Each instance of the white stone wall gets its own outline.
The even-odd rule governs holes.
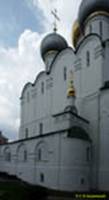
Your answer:
[[[75,66],[75,75],[76,83],[79,82],[76,86],[80,88],[79,89],[77,88],[78,93],[77,98],[79,98],[81,101],[81,98],[87,97],[87,96],[92,94],[98,91],[100,87],[101,87],[103,83],[102,78],[102,67],[103,57],[102,53],[98,54],[97,48],[99,47],[101,50],[102,52],[102,45],[100,39],[95,35],[91,35],[87,37],[86,37],[78,48],[77,53],[77,59],[80,59],[80,63],[78,65],[80,66]],[[89,52],[89,64],[87,67],[87,52]]]
[[[100,131],[99,148],[99,178],[98,183],[99,181],[99,188],[103,190],[103,189],[108,191],[109,189],[109,157],[108,153],[109,149],[109,89],[101,91],[100,100]]]
[[[25,138],[25,132],[26,128],[28,128],[30,137],[32,136],[39,135],[39,124],[43,122],[43,133],[45,133],[50,132],[55,130],[55,125],[52,118],[52,115],[59,113],[64,111],[68,104],[67,95],[68,86],[70,74],[71,69],[73,72],[73,60],[75,56],[72,50],[70,48],[66,50],[65,50],[58,55],[56,60],[53,65],[51,71],[52,72],[48,75],[44,73],[39,74],[33,86],[29,84],[24,88],[22,97],[21,102],[21,124],[19,136],[20,139]],[[64,67],[66,67],[67,71],[67,78],[68,79],[64,80]],[[44,84],[44,92],[42,95],[41,89],[41,85],[42,81]],[[29,93],[29,97],[28,99],[28,95]]]
[[[78,95],[77,100],[78,110],[79,114],[90,121],[90,125],[89,134],[93,142],[93,148],[92,155],[93,153],[92,173],[92,182],[93,188],[97,188],[98,182],[98,177],[99,165],[98,161],[99,151],[99,132],[100,134],[99,125],[99,109],[98,111],[99,103],[99,90],[103,85],[104,84],[103,77],[103,72],[104,50],[101,43],[100,38],[95,35],[90,35],[86,37],[86,38],[82,43],[79,48],[77,52],[78,58],[80,58],[81,59],[77,65],[78,69],[75,74],[77,81],[79,80],[79,97]],[[86,54],[87,50],[90,54],[90,64],[91,65],[87,66],[87,59]]]
[[[102,51],[100,56],[97,53],[97,48],[102,48],[100,40],[97,36],[90,36],[84,40],[75,55],[72,49],[69,48],[61,52],[57,57],[51,68],[51,71],[49,75],[45,73],[41,73],[36,80],[33,87],[31,84],[28,84],[23,94],[21,102],[21,124],[19,136],[20,139],[25,138],[25,131],[28,127],[30,137],[32,136],[39,135],[39,124],[43,122],[44,133],[50,132],[51,130],[55,130],[55,125],[52,118],[52,115],[62,112],[67,107],[68,103],[67,94],[68,86],[69,82],[70,72],[72,70],[74,74],[74,84],[76,91],[77,100],[76,103],[78,110],[80,109],[79,104],[82,98],[89,95],[94,93],[101,87],[103,83],[102,70]],[[88,50],[90,53],[90,66],[86,67],[86,53]],[[65,66],[67,70],[67,80],[64,80],[64,70]],[[44,94],[41,93],[41,85],[42,81],[44,84]],[[28,91],[29,93],[29,102],[28,99]],[[98,55],[95,57],[96,53]]]
[[[64,133],[56,134],[36,139],[32,139],[27,141],[18,142],[2,146],[1,147],[1,152],[0,171],[5,172],[16,175],[23,180],[33,184],[43,185],[44,186],[55,189],[68,191],[81,190],[88,190],[90,187],[90,161],[85,160],[87,159],[86,151],[87,147],[90,147],[90,143],[79,139],[69,138],[67,136],[67,132],[62,132]],[[4,155],[4,149],[8,147],[10,150],[11,156],[11,160],[6,161]],[[38,160],[38,150],[41,149],[42,151],[41,158],[42,159]],[[27,160],[24,160],[24,150],[28,151],[27,152]],[[42,182],[41,178],[42,173],[45,178]],[[84,183],[81,185],[81,179],[84,179]]]
[[[109,81],[109,41],[106,41],[105,43],[104,50],[104,54],[103,67],[103,81],[104,83]]]

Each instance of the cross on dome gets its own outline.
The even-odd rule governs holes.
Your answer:
[[[54,23],[54,29],[53,27],[54,32],[57,32],[57,21],[60,21],[60,19],[57,14],[57,9],[55,9],[51,11],[51,13],[54,17],[54,21],[53,25]]]

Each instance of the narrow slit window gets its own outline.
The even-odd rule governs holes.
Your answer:
[[[44,174],[42,172],[40,175],[40,182],[44,182]]]
[[[39,134],[42,135],[43,133],[43,123],[40,123],[39,126]]]
[[[44,94],[44,82],[42,82],[41,85],[41,93]]]
[[[92,33],[92,25],[90,25],[89,28],[89,32]]]
[[[64,81],[68,80],[67,79],[67,68],[65,66],[63,72]]]
[[[27,93],[27,101],[29,104],[30,100],[30,95],[28,91]]]
[[[86,62],[88,68],[90,65],[90,52],[88,50],[86,53]]]
[[[25,138],[28,138],[29,132],[27,127],[25,130]]]
[[[86,152],[86,161],[89,162],[90,160],[90,149],[91,148],[87,147]]]
[[[24,150],[24,161],[27,161],[27,152],[28,151]]]
[[[42,155],[42,151],[39,147],[38,152],[38,161],[41,161]]]
[[[100,27],[100,36],[104,35],[103,34],[103,24],[101,20],[99,25]]]
[[[81,178],[80,183],[81,181],[81,185],[84,185],[85,181],[84,178]]]

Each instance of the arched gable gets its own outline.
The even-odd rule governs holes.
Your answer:
[[[24,87],[22,91],[20,99],[22,99],[26,90],[30,87],[32,87],[32,83],[30,82],[28,82]]]
[[[68,53],[72,54],[72,58],[74,54],[75,56],[75,53],[73,49],[74,48],[69,47],[65,49],[57,54],[51,65],[50,69],[50,73],[51,73],[53,69],[54,69],[57,64],[58,60],[59,62],[61,58],[62,59],[66,54],[66,53],[70,52]]]
[[[76,59],[74,64],[76,81],[75,80],[77,87],[77,95],[80,97],[84,97],[92,94],[93,93],[97,92],[100,87],[101,87],[102,81],[102,68],[103,50],[103,44],[99,35],[95,34],[89,34],[81,41],[76,49],[75,54],[76,52]]]
[[[41,71],[36,77],[35,81],[34,81],[33,85],[34,87],[37,83],[39,79],[41,79],[42,76],[46,75],[46,72],[45,71]]]
[[[71,73],[69,72],[74,71],[73,64],[73,63],[75,59],[75,55],[73,49],[69,47],[70,48],[68,48],[64,50],[59,54],[58,54],[57,58],[51,67],[51,76],[53,79],[52,96],[52,113],[55,114],[63,111],[67,105],[67,93],[69,82],[69,78]]]
[[[102,47],[102,42],[101,37],[97,34],[91,33],[93,34],[89,34],[85,37],[84,37],[83,41],[82,39],[81,41],[75,50],[75,54],[79,54],[80,51],[82,51],[84,46],[89,43],[89,41],[97,40],[95,41],[97,42],[98,40],[98,42]]]
[[[45,71],[41,71],[37,76],[34,82],[35,83],[28,82],[24,87],[22,91],[20,99],[22,99],[26,91],[29,87],[32,89],[34,89],[34,85],[35,87],[38,81],[42,76],[46,74],[46,72]]]

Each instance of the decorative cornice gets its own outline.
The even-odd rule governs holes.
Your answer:
[[[68,132],[70,131],[74,128],[72,126],[72,128],[60,130],[48,133],[47,133],[40,135],[26,138],[10,142],[8,142],[8,143],[3,145],[2,143],[0,146],[8,146],[13,144],[17,144],[22,143],[19,145],[25,145],[24,142],[28,142],[28,141],[36,139],[40,139],[51,136],[51,135],[62,134],[66,132],[70,133]],[[77,135],[77,137],[76,138],[76,134],[74,138],[81,139],[82,140],[86,140],[86,137],[81,135],[81,134]],[[87,140],[91,142],[91,140],[88,134],[87,135],[88,140],[87,138]],[[76,126],[77,127],[81,129],[85,132],[84,129],[80,128],[82,127]],[[80,135],[80,137],[78,136]],[[83,135],[83,132],[82,133]]]
[[[70,114],[74,116],[88,124],[91,123],[89,121],[78,115],[78,114],[71,111],[63,111],[63,112],[56,114],[55,114],[51,116],[56,117],[66,114]]]

